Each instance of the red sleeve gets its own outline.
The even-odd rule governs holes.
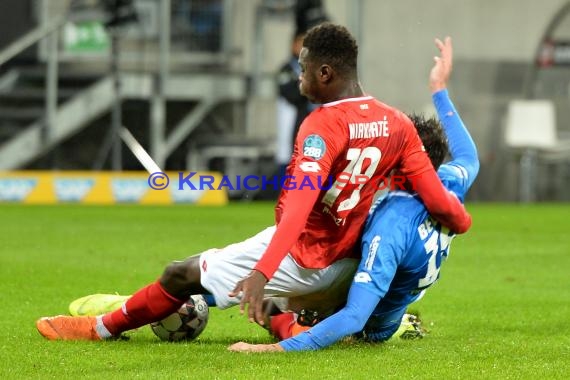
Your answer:
[[[305,226],[307,218],[313,207],[319,195],[319,190],[315,191],[304,185],[303,189],[296,189],[289,192],[287,203],[287,207],[283,209],[280,221],[270,243],[261,259],[259,260],[254,269],[260,272],[269,280],[278,268],[282,260],[286,256],[293,245],[298,239]]]
[[[432,166],[430,164],[430,169],[418,176],[411,178],[414,190],[418,193],[431,216],[454,232],[459,234],[464,233],[470,228],[472,222],[471,217],[460,202],[458,198],[448,191],[444,187]]]
[[[471,224],[471,217],[456,196],[451,193],[444,187],[436,173],[413,124],[406,116],[404,121],[407,125],[405,146],[400,169],[411,181],[413,185],[413,189],[419,194],[430,215],[454,232],[460,234],[466,232],[469,228]]]

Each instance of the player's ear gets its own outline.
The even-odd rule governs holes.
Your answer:
[[[334,73],[334,71],[331,66],[324,64],[319,67],[318,75],[320,82],[325,83],[327,83],[331,81],[333,77]]]

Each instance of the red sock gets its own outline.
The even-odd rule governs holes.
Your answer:
[[[299,322],[294,322],[291,326],[290,330],[291,332],[291,336],[295,336],[310,329],[312,327],[307,326],[303,326],[298,323]]]
[[[109,331],[112,335],[119,335],[123,332],[132,329],[160,320],[175,312],[185,301],[177,299],[166,292],[158,281],[139,290],[124,304],[122,308],[110,313],[104,315],[102,319],[103,324]]]
[[[270,327],[273,334],[277,339],[282,340],[286,339],[292,336],[292,332],[291,328],[295,322],[295,318],[294,313],[283,313],[271,317]]]

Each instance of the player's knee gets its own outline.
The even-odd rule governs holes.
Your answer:
[[[198,257],[193,257],[186,260],[173,262],[166,267],[161,277],[160,282],[161,284],[168,293],[177,298],[182,299],[188,298],[191,295],[201,293],[200,279],[199,262]]]

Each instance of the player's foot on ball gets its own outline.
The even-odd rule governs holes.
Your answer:
[[[59,316],[42,318],[36,321],[37,328],[40,334],[49,340],[102,340],[96,330],[96,326],[97,322],[95,317],[84,316],[80,317],[65,316],[61,315]]]
[[[95,316],[105,314],[116,310],[122,306],[131,296],[123,296],[115,294],[93,294],[74,300],[69,306],[69,311],[72,316]]]

